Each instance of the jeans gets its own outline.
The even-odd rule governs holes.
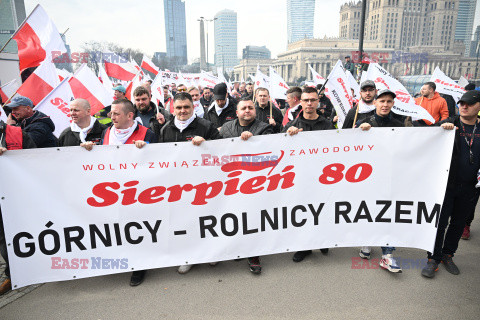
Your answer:
[[[471,222],[473,221],[474,217],[475,209],[479,198],[480,192],[480,191],[477,187],[476,190],[475,194],[471,200],[470,203],[471,205],[468,211],[467,210],[466,223],[467,226],[471,226]]]
[[[441,211],[437,229],[437,232],[434,249],[434,253],[428,252],[428,258],[441,262],[443,254],[454,255],[458,247],[458,244],[465,226],[467,216],[472,209],[472,205],[476,191],[474,184],[455,184],[457,185],[447,187],[445,197]]]
[[[395,247],[381,247],[382,249],[382,255],[392,254],[393,252],[394,250],[395,252]]]

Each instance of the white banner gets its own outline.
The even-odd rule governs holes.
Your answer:
[[[336,111],[338,118],[338,127],[342,128],[345,118],[348,112],[353,106],[353,98],[352,93],[349,86],[347,76],[345,73],[340,60],[338,60],[328,77],[328,81],[325,86],[325,94],[331,101]]]
[[[9,151],[0,157],[0,175],[5,182],[0,184],[0,196],[13,284],[15,289],[34,283],[74,279],[152,268],[202,263],[318,248],[369,246],[411,247],[427,250],[433,249],[439,215],[445,192],[455,131],[432,128],[373,128],[366,133],[357,129],[304,132],[292,137],[281,134],[253,137],[246,142],[238,138],[205,142],[197,148],[191,142],[158,144],[150,144],[139,150],[133,145],[111,146],[96,146],[91,153],[79,147],[36,149]]]
[[[437,66],[434,71],[432,75],[430,80],[436,84],[436,91],[440,93],[450,95],[454,98],[455,102],[459,101],[461,97],[466,91],[464,87],[458,84],[453,80],[447,76],[440,70],[438,66]]]

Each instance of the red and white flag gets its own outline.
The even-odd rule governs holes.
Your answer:
[[[125,95],[126,99],[131,100],[133,103],[133,92],[137,87],[141,86],[142,82],[141,71],[139,71],[132,80],[133,81],[130,81],[126,88],[126,92]]]
[[[141,65],[141,68],[148,71],[156,76],[159,72],[159,70],[148,57],[144,55],[143,58]]]
[[[272,99],[286,99],[286,92],[289,88],[289,87],[283,78],[270,66],[269,68],[270,86],[270,95]]]
[[[62,132],[68,127],[69,127],[71,122],[69,104],[73,99],[74,101],[74,96],[69,83],[69,77],[67,77],[36,106],[35,110],[39,111],[49,116],[55,125],[55,131],[53,132],[56,137],[59,137]]]
[[[436,83],[436,91],[440,93],[450,95],[454,98],[457,103],[466,91],[464,87],[458,83],[458,84],[439,69],[438,65],[434,71],[431,77],[430,81]]]
[[[270,86],[269,81],[270,83],[270,80],[268,76],[263,73],[260,69],[259,65],[257,65],[257,69],[255,77],[255,81],[254,86],[255,90],[260,87],[268,89]]]
[[[125,81],[131,81],[137,72],[137,70],[130,62],[130,61],[121,55],[109,52],[104,54],[103,56],[106,73],[110,77]]]
[[[331,101],[336,111],[338,118],[338,127],[342,127],[346,116],[348,112],[353,106],[353,98],[346,74],[343,68],[342,63],[339,59],[328,77],[328,81],[325,86],[325,94]]]
[[[59,80],[60,82],[69,77],[73,75],[73,74],[68,71],[63,69],[59,69],[57,68],[56,70],[59,77]]]
[[[45,59],[37,68],[18,89],[17,94],[27,97],[31,99],[35,106],[56,87],[60,83],[59,78],[55,66],[50,59]]]
[[[156,76],[151,85],[152,96],[152,100],[158,105],[158,101],[162,103],[163,106],[164,102],[164,92],[163,87],[161,74],[160,74]]]
[[[28,68],[39,66],[41,62],[47,59],[52,59],[52,57],[61,55],[67,51],[58,31],[55,25],[41,6],[37,5],[21,26],[16,31],[12,38],[17,42],[19,59],[20,72]]]
[[[9,98],[12,97],[20,86],[17,80],[15,79],[11,81],[0,87],[0,95],[3,102],[4,103],[6,103]]]
[[[113,84],[108,76],[105,71],[101,63],[98,63],[99,72],[98,73],[98,77],[100,81],[103,85],[107,91],[107,92],[111,92],[113,96]]]
[[[316,85],[321,84],[322,86],[325,82],[325,79],[321,76],[310,66],[309,67],[309,68],[312,74],[313,81],[315,84]]]
[[[82,65],[73,76],[69,80],[72,91],[75,98],[82,98],[88,100],[90,104],[91,108],[91,114],[93,115],[106,106],[110,105],[113,100],[111,92],[108,92],[93,72],[86,64],[82,64]]]

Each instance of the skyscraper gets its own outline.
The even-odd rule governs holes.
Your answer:
[[[187,49],[186,30],[185,7],[184,1],[178,0],[164,0],[164,10],[166,39],[167,57],[177,59],[176,64],[181,65],[187,64]]]
[[[24,1],[22,0],[2,0],[0,3],[0,49],[4,45],[23,22],[25,20],[26,16]],[[11,41],[4,50],[6,52],[13,53],[17,53],[17,47],[15,41]]]
[[[237,47],[237,14],[234,10],[225,9],[218,12],[215,16],[214,26],[215,48],[215,64],[217,67],[232,68],[238,64]]]
[[[474,20],[475,18],[476,0],[460,0],[458,9],[457,22],[455,32],[455,40],[462,40],[465,44],[465,56],[470,56],[470,46],[472,38]]]
[[[313,37],[314,22],[315,4],[315,0],[287,0],[287,21],[288,39],[288,43],[294,42],[303,39],[312,39]]]

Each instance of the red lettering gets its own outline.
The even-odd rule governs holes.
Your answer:
[[[96,185],[92,188],[92,193],[99,198],[103,199],[103,202],[98,202],[95,198],[91,197],[87,198],[87,202],[90,206],[97,207],[104,207],[109,206],[117,202],[119,198],[117,194],[112,191],[106,189],[111,188],[117,190],[120,188],[120,184],[116,182],[104,182]]]

